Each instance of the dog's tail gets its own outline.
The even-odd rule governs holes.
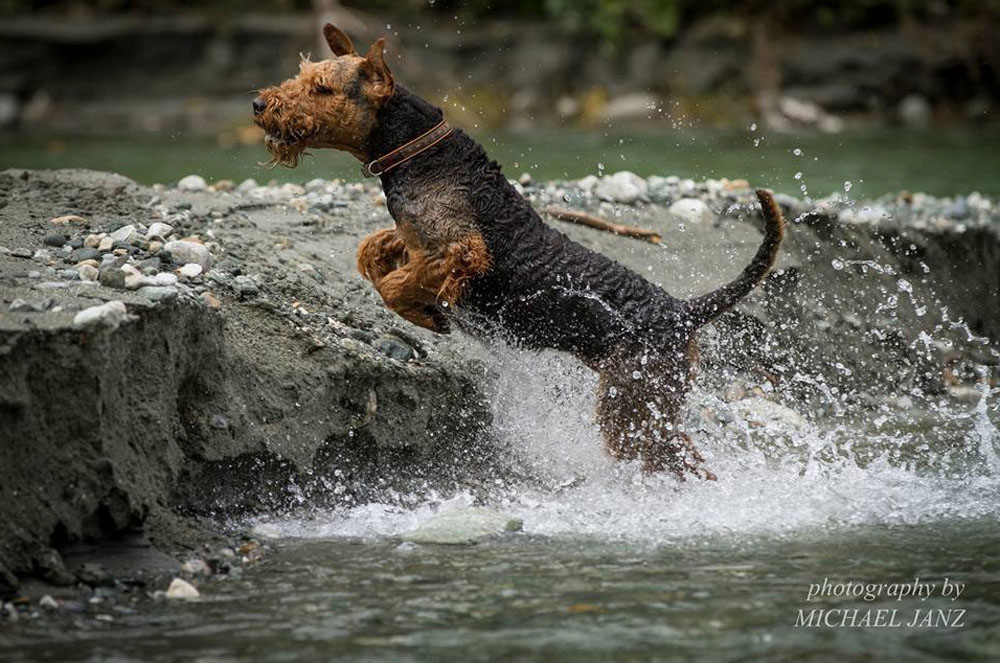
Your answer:
[[[685,302],[686,319],[695,327],[699,327],[715,319],[752,291],[774,264],[784,233],[784,219],[781,211],[770,192],[758,188],[756,193],[761,205],[765,224],[765,237],[755,256],[737,279],[712,292]]]

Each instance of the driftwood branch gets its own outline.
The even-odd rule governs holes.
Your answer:
[[[652,230],[631,226],[611,223],[600,217],[584,212],[551,206],[544,209],[545,213],[556,219],[569,222],[612,233],[616,235],[645,240],[654,244],[661,244],[662,238],[660,234]]]

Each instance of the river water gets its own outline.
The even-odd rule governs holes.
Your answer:
[[[1000,659],[1000,467],[996,458],[999,389],[980,388],[978,397],[894,416],[805,416],[761,427],[731,426],[699,443],[719,481],[678,483],[668,478],[643,478],[636,468],[614,464],[604,456],[587,413],[588,375],[559,356],[528,356],[500,347],[491,358],[501,374],[493,393],[499,431],[533,477],[514,481],[498,476],[488,505],[523,519],[523,531],[471,547],[415,546],[398,538],[435,513],[472,503],[472,494],[431,495],[327,511],[316,510],[246,523],[273,548],[259,564],[232,578],[203,583],[201,600],[182,603],[148,603],[132,614],[111,614],[110,622],[55,617],[33,623],[0,650],[5,661],[920,661],[987,661]],[[691,405],[738,413],[708,392],[696,389]]]

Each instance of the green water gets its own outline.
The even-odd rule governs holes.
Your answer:
[[[523,134],[483,134],[476,135],[512,178],[527,170],[538,179],[577,178],[594,173],[628,169],[643,175],[670,174],[697,179],[729,177],[747,179],[753,184],[801,196],[804,183],[810,196],[819,197],[844,188],[844,182],[851,182],[851,196],[863,198],[900,190],[921,191],[941,196],[975,191],[1000,196],[1000,132],[923,132],[885,131],[828,135],[763,135],[758,132],[723,132],[688,130],[626,135],[546,130]],[[118,172],[145,183],[169,183],[193,172],[212,180],[253,177],[264,183],[269,180],[301,182],[317,177],[358,179],[358,165],[351,156],[327,150],[318,151],[296,170],[270,169],[258,165],[268,157],[262,145],[220,147],[214,140],[185,137],[39,138],[14,135],[0,138],[0,168],[13,167],[45,168],[82,167]]]
[[[570,662],[629,661],[994,661],[1000,658],[1000,529],[995,522],[969,522],[920,527],[868,527],[767,538],[717,537],[645,546],[584,538],[536,538],[514,535],[506,541],[472,547],[401,547],[392,539],[284,540],[265,561],[238,578],[202,584],[203,598],[192,603],[150,605],[135,615],[119,615],[104,605],[93,611],[113,615],[113,621],[98,622],[91,616],[37,621],[5,638],[0,630],[0,653],[5,661],[146,661],[425,661],[429,662],[524,661]],[[807,597],[811,585],[848,582],[934,583],[930,599]],[[851,625],[839,612],[830,626],[795,627],[802,609],[859,609],[859,621],[868,609],[887,611],[883,627]],[[944,610],[950,619],[933,626],[908,625],[931,610]],[[965,588],[956,600],[941,595],[944,578]]]

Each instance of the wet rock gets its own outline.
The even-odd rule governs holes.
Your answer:
[[[633,204],[645,196],[648,186],[644,179],[629,171],[620,171],[600,179],[594,191],[597,196],[603,200],[628,204]]]
[[[75,315],[72,324],[75,329],[82,329],[101,326],[113,329],[117,328],[127,317],[127,311],[124,303],[118,299],[107,303],[82,310]]]
[[[207,184],[204,178],[196,174],[192,174],[181,179],[177,184],[177,189],[189,192],[199,192],[207,190]]]
[[[67,235],[59,233],[54,233],[48,234],[43,238],[43,243],[48,246],[57,247],[61,248],[63,246],[69,241],[69,237]]]
[[[183,240],[176,240],[165,243],[163,249],[168,252],[174,261],[181,264],[194,263],[199,264],[202,268],[206,270],[211,268],[212,262],[211,255],[208,249],[203,245],[195,242]]]
[[[259,288],[255,282],[248,276],[242,275],[236,277],[233,281],[232,286],[233,290],[241,300],[255,297],[259,294]]]
[[[398,338],[390,335],[385,335],[375,339],[373,346],[388,357],[401,361],[408,361],[415,357],[415,353],[412,347],[411,347]]]
[[[39,601],[39,607],[45,610],[50,611],[54,611],[58,609],[59,605],[57,601],[50,595],[44,595]]]
[[[121,269],[114,266],[110,266],[104,268],[99,271],[99,282],[106,287],[117,289],[125,289],[126,285],[126,273]]]
[[[168,301],[175,299],[179,293],[176,288],[169,286],[142,286],[136,292],[136,294],[146,298],[153,302]]]
[[[683,198],[673,203],[668,209],[669,213],[675,217],[680,223],[695,224],[706,223],[711,221],[714,217],[714,215],[706,203],[701,200],[693,198]]]
[[[77,580],[93,588],[111,588],[115,587],[116,583],[114,576],[104,567],[99,564],[91,563],[85,563],[75,570],[75,575]]]
[[[468,545],[508,532],[521,531],[523,521],[492,509],[477,507],[460,507],[437,514],[413,530],[402,537],[404,541],[421,544]]]
[[[963,220],[968,219],[971,213],[970,206],[964,197],[957,197],[954,201],[945,207],[942,211],[943,215],[949,218],[957,220]]]
[[[207,575],[211,573],[209,566],[205,561],[199,558],[194,558],[188,560],[181,565],[181,571],[193,575]]]
[[[166,592],[166,598],[171,599],[175,599],[188,600],[198,598],[200,595],[199,591],[190,583],[180,578],[174,578],[171,582]]]

